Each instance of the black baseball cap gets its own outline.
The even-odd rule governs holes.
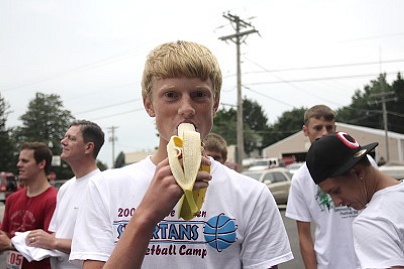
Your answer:
[[[320,183],[326,179],[342,175],[349,171],[356,164],[379,144],[376,142],[363,146],[360,146],[356,140],[348,134],[344,132],[336,132],[323,137],[313,142],[306,156],[306,164],[311,176],[316,184]]]

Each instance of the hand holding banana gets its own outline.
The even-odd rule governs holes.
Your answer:
[[[201,141],[200,134],[196,132],[194,126],[189,123],[181,123],[178,128],[178,136],[172,136],[167,146],[169,164],[173,174],[179,186],[183,189],[184,193],[179,202],[179,216],[186,220],[192,219],[199,211],[203,204],[207,188],[193,190],[194,184],[199,170],[210,172],[210,166],[201,164],[202,155],[201,152]]]

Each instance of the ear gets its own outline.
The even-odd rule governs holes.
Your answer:
[[[150,117],[154,117],[156,116],[154,108],[152,103],[150,99],[151,98],[143,98],[143,103],[146,110],[146,111]]]
[[[218,109],[219,105],[219,100],[217,100],[214,102],[213,109],[213,115],[215,115]]]
[[[304,125],[303,124],[302,129],[304,136],[308,137],[306,136],[308,136],[307,127],[308,126]]]
[[[365,174],[365,170],[363,165],[359,164],[356,164],[353,168],[353,169],[359,180],[363,180]]]
[[[45,169],[46,164],[46,160],[44,160],[40,161],[37,165],[38,165],[40,169]]]
[[[94,144],[93,142],[90,142],[86,143],[85,147],[85,151],[86,153],[88,152],[92,152],[94,149]]]

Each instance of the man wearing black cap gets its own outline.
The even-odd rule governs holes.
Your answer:
[[[307,168],[306,164],[303,164],[298,171],[293,174],[285,215],[289,218],[296,220],[297,229],[299,238],[300,251],[304,264],[304,269],[359,269],[360,265],[355,253],[352,230],[352,223],[354,219],[358,214],[357,210],[344,206],[334,206],[331,197],[323,192],[313,181]],[[305,112],[302,127],[303,133],[311,143],[318,139],[336,131],[336,126],[335,122],[336,116],[335,112],[327,106],[319,104],[310,108]],[[376,165],[371,157],[369,157],[376,167]],[[314,237],[312,234],[314,225]]]
[[[307,166],[313,180],[322,190],[330,195],[335,205],[345,205],[358,210],[363,210],[353,222],[353,227],[355,250],[361,264],[362,268],[404,268],[404,184],[374,168],[365,156],[379,144],[374,143],[361,147],[354,138],[343,132],[337,132],[321,138],[313,143],[308,152],[306,159]]]

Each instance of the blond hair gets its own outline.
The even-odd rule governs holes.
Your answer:
[[[185,41],[178,41],[161,44],[149,53],[146,61],[141,82],[143,99],[149,99],[151,95],[153,79],[158,79],[177,78],[183,76],[190,78],[199,78],[204,81],[210,79],[213,85],[214,100],[218,102],[220,98],[220,93],[222,82],[222,74],[217,60],[208,48],[198,43]]]

